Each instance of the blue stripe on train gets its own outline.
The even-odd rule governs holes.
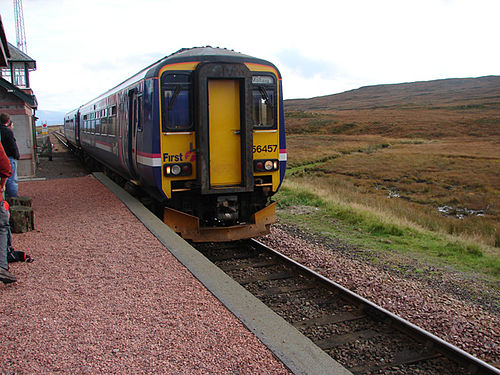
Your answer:
[[[279,146],[280,150],[282,149],[286,149],[286,145],[285,122],[284,108],[283,99],[283,95],[282,82],[280,79],[279,84],[279,96],[280,100],[279,107],[279,121],[280,125],[279,136]],[[286,168],[286,161],[280,161],[280,183],[277,189],[279,189],[282,183],[285,176]]]

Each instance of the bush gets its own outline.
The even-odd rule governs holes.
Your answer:
[[[279,208],[284,208],[292,206],[301,205],[309,206],[320,207],[324,206],[324,202],[318,197],[314,194],[306,191],[293,191],[285,187],[281,187],[278,205]]]
[[[371,233],[375,235],[383,235],[402,236],[403,234],[403,230],[397,226],[393,224],[381,223],[373,223],[369,225],[368,230]]]

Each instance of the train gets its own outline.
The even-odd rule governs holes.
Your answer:
[[[270,227],[276,220],[276,203],[271,198],[280,188],[285,174],[287,157],[283,100],[282,77],[275,65],[268,61],[223,48],[206,46],[182,49],[157,61],[98,97],[64,115],[64,134],[70,147],[87,161],[99,163],[107,174],[112,174],[147,193],[165,223],[184,238],[196,242],[212,242],[231,241],[269,234]]]

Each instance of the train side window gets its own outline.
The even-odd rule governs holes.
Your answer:
[[[116,115],[115,117],[111,117],[109,123],[108,129],[108,133],[109,135],[114,136],[116,135]]]
[[[83,118],[83,130],[86,134],[87,133],[88,127],[88,115],[84,115]]]
[[[108,125],[107,127],[108,122],[108,118],[104,116],[104,117],[101,118],[101,134],[104,135],[108,135]]]
[[[95,121],[95,133],[97,134],[101,134],[101,119],[99,118],[98,117]]]
[[[136,125],[137,131],[143,131],[143,117],[142,104],[143,102],[142,95],[141,95],[137,97],[136,106]]]
[[[109,114],[110,112],[110,116],[108,124],[108,134],[112,136],[115,136],[116,134],[116,105],[114,106],[112,106],[108,112]]]
[[[252,98],[252,115],[254,128],[260,128],[271,129],[276,128],[275,108],[276,102],[274,79],[270,76],[254,76],[252,79],[253,83]]]
[[[192,128],[191,109],[191,76],[187,74],[175,74],[171,73],[162,75],[162,123],[162,131],[184,131]]]

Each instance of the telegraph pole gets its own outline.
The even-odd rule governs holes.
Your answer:
[[[14,6],[15,23],[16,29],[16,38],[17,48],[23,52],[27,53],[26,37],[25,35],[24,20],[22,4],[22,0],[13,0]]]

